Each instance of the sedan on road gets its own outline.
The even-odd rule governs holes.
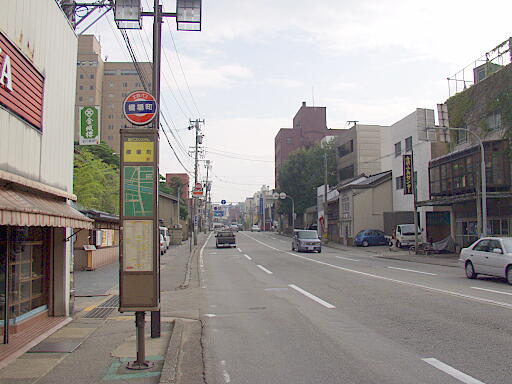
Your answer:
[[[254,232],[260,232],[260,227],[258,225],[254,225],[251,227],[251,231]]]
[[[474,279],[480,274],[506,278],[508,284],[512,285],[512,238],[500,237],[486,237],[478,240],[468,247],[461,250],[459,261],[465,269],[466,275],[469,279]]]

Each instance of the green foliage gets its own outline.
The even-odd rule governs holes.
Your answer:
[[[316,193],[317,187],[324,184],[324,154],[327,154],[327,162],[328,184],[332,186],[336,184],[336,166],[335,147],[333,142],[325,146],[315,145],[311,147],[297,150],[291,154],[281,170],[279,176],[280,191],[285,192],[293,198],[295,203],[295,212],[299,214],[304,212],[305,209],[316,204]],[[291,203],[290,199],[284,199],[279,205],[279,213],[291,214]]]
[[[189,214],[188,207],[184,202],[183,199],[180,199],[180,217],[182,220],[186,220],[188,217],[188,212]]]
[[[119,166],[105,162],[98,156],[93,153],[98,151],[82,146],[75,151],[74,166],[74,193],[77,195],[78,203],[86,208],[98,210],[116,214],[119,214]]]
[[[110,165],[119,170],[120,164],[120,155],[115,153],[114,149],[106,143],[102,141],[99,145],[95,145],[87,146],[87,152],[91,153],[100,159],[105,163]],[[84,148],[84,146],[80,147],[76,147],[80,149],[80,150]]]

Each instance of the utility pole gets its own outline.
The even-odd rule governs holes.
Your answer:
[[[328,200],[327,193],[328,195],[327,177],[328,173],[327,168],[327,154],[325,151],[324,156],[324,237],[325,243],[328,243],[328,212]]]
[[[199,145],[202,144],[202,135],[200,135],[200,123],[204,124],[204,120],[197,119],[195,120],[189,120],[190,124],[189,129],[195,129],[195,146],[194,151],[195,155],[194,157],[195,161],[194,170],[194,187],[198,182],[198,174],[199,152]],[[197,245],[197,227],[196,223],[198,223],[197,210],[197,202],[195,197],[193,196],[192,200],[192,204],[193,230],[193,235],[194,245]]]
[[[205,204],[204,215],[205,221],[204,219],[205,224],[208,224],[209,218],[209,208],[208,204],[209,192],[210,187],[209,186],[209,178],[210,160],[206,160],[206,178],[205,189],[206,193],[205,198]],[[204,225],[204,234],[206,234],[207,229],[207,225]]]

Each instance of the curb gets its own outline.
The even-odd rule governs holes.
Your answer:
[[[193,257],[197,254],[198,246],[195,246],[191,253],[190,251],[189,257],[187,263],[186,272],[184,280],[180,286],[179,287],[180,289],[184,289],[188,288],[190,282],[191,266]]]
[[[457,265],[449,264],[450,263],[437,262],[434,260],[414,260],[396,257],[387,256],[383,255],[376,255],[376,258],[386,259],[393,260],[398,260],[402,261],[418,263],[423,264],[437,265],[451,267],[457,268],[459,267],[458,263]]]
[[[173,384],[177,383],[178,364],[180,355],[182,338],[184,325],[183,321],[175,318],[171,337],[167,349],[163,367],[162,368],[159,384]]]

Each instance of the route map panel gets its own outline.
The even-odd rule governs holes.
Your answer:
[[[124,166],[124,193],[123,202],[124,216],[133,217],[145,217],[153,215],[153,204],[154,168],[149,166]]]

